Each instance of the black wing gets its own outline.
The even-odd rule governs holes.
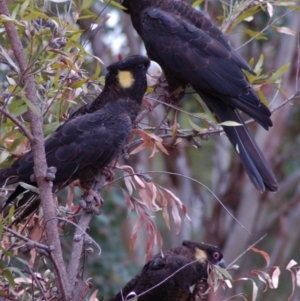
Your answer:
[[[138,300],[143,301],[152,301],[156,300],[165,301],[181,301],[190,300],[193,295],[190,291],[189,287],[196,283],[201,277],[198,272],[196,263],[192,264],[190,260],[182,256],[171,256],[165,255],[165,258],[157,257],[150,260],[143,268],[140,273],[136,276],[128,283],[124,287],[121,291],[108,301],[117,301],[128,300],[139,294]]]
[[[160,63],[167,74],[167,76],[179,78],[186,83],[189,83],[203,92],[209,93],[213,95],[222,95],[222,100],[227,102],[234,107],[240,109],[255,119],[263,126],[267,128],[272,125],[269,110],[262,104],[240,68],[247,69],[249,72],[251,69],[244,60],[235,50],[230,47],[222,33],[200,12],[193,9],[183,2],[177,1],[173,11],[169,12],[157,8],[153,8],[145,12],[143,18],[142,36],[148,53],[150,57]],[[186,6],[188,6],[190,14],[185,14],[186,10]]]
[[[54,182],[66,181],[76,173],[88,166],[96,167],[100,169],[110,163],[120,150],[125,143],[131,130],[132,124],[129,116],[120,108],[114,105],[103,110],[99,110],[95,113],[84,115],[69,121],[59,128],[50,138],[45,141],[45,145],[46,157],[48,166],[55,166],[57,170]],[[33,153],[29,152],[13,163],[11,167],[6,170],[1,171],[2,178],[8,175],[15,175],[14,182],[21,181],[30,182],[30,177],[33,173]]]
[[[245,69],[251,72],[251,69],[239,54],[230,46],[221,32],[200,12],[193,9],[183,1],[172,1],[169,9],[151,8],[143,12],[141,28],[138,30],[145,44],[149,57],[159,63],[165,72],[171,91],[182,85],[190,83],[203,99],[220,122],[231,120],[243,124],[238,127],[228,127],[224,126],[224,130],[236,150],[239,154],[247,172],[254,184],[260,191],[268,190],[276,191],[278,186],[275,178],[258,147],[245,126],[239,114],[235,109],[240,109],[253,118],[266,129],[272,125],[271,114],[268,108],[262,104],[241,69]]]

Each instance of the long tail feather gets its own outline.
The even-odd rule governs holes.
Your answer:
[[[252,137],[249,131],[237,110],[231,107],[222,105],[220,101],[214,97],[203,95],[198,92],[209,106],[209,107],[214,113],[220,122],[229,121],[234,121],[241,124],[241,126],[223,126],[224,130],[230,141],[239,155],[249,177],[257,189],[262,192],[266,190],[273,191],[278,191],[278,184],[275,177],[258,146]]]

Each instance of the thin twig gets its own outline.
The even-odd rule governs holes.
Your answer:
[[[250,246],[241,254],[228,265],[227,270],[230,269],[231,266],[240,258],[246,253],[253,247],[257,244],[267,236],[267,234],[265,234]]]
[[[57,217],[56,218],[56,219],[70,224],[74,226],[74,227],[79,229],[82,232],[81,235],[83,234],[89,238],[97,248],[99,251],[98,255],[100,255],[102,251],[101,248],[97,242],[89,235],[88,234],[86,231],[77,224],[65,218]]]
[[[14,236],[19,238],[24,241],[28,242],[34,246],[35,247],[49,251],[51,251],[51,248],[48,246],[32,240],[22,235],[8,227],[4,226],[3,225],[3,229],[8,232],[12,234]]]
[[[284,101],[279,105],[271,110],[272,113],[278,110],[282,107],[288,103],[292,101],[300,98],[300,90],[299,90],[294,93],[294,94]]]
[[[154,98],[154,102],[153,100],[151,111],[149,108],[144,109],[143,111],[139,113],[135,121],[137,123],[138,123],[150,113],[155,107],[161,103],[161,102],[155,99]]]
[[[43,288],[40,283],[40,282],[37,278],[34,272],[31,267],[27,264],[27,267],[30,272],[31,276],[35,279],[34,280],[38,287],[45,301],[48,301],[49,300],[46,295]]]
[[[244,12],[256,4],[253,3],[257,1],[256,0],[252,0],[247,3],[243,10],[240,10],[229,18],[222,27],[222,32],[225,33],[227,32],[239,16],[243,14]]]
[[[173,277],[179,272],[188,266],[193,264],[197,262],[199,260],[197,259],[193,261],[186,264],[177,270],[169,276],[167,277],[163,280],[157,284],[151,287],[145,291],[136,296],[135,295],[136,300],[143,295],[144,295],[150,291],[161,285],[168,280]]]
[[[240,49],[249,43],[254,40],[260,35],[264,32],[270,27],[278,21],[280,20],[287,15],[296,10],[300,7],[298,5],[297,7],[293,9],[288,11],[277,18],[272,22],[268,24],[268,25],[255,35],[237,48],[235,49],[238,50]]]
[[[21,133],[25,135],[29,140],[30,142],[34,141],[34,137],[33,136],[27,128],[20,120],[13,116],[10,112],[3,108],[0,108],[0,112],[3,114],[19,127]]]

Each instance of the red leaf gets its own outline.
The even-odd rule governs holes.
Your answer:
[[[250,249],[254,252],[261,254],[263,256],[267,263],[267,266],[265,267],[268,267],[270,263],[270,258],[269,254],[264,251],[258,249],[253,247],[250,247]]]

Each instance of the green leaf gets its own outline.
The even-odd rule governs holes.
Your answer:
[[[28,97],[24,97],[23,99],[26,104],[29,108],[30,109],[38,116],[40,117],[42,116],[40,111],[31,101],[26,98]]]
[[[220,125],[225,126],[230,126],[228,127],[237,126],[241,126],[243,125],[239,123],[234,121],[225,121],[221,123],[220,124]]]
[[[40,194],[38,187],[28,184],[24,182],[18,182],[18,184],[27,190],[31,191],[37,194]]]
[[[10,288],[13,288],[15,285],[14,278],[10,270],[6,268],[7,269],[3,269],[3,273],[6,279],[8,280]]]
[[[15,71],[19,74],[20,71],[19,68],[13,61],[8,54],[4,48],[0,45],[0,52],[8,62],[10,66],[14,68]]]
[[[47,15],[41,12],[37,11],[30,11],[30,13],[24,16],[23,20],[25,21],[34,19],[39,18],[41,18],[45,20],[51,19]],[[58,24],[54,21],[53,23],[56,25]]]
[[[25,0],[21,6],[20,12],[20,16],[23,20],[24,14],[24,13],[29,4],[30,0],[26,0],[26,2]]]
[[[104,2],[108,3],[114,6],[123,10],[128,10],[126,8],[119,3],[113,0],[104,0]]]
[[[272,75],[267,81],[267,83],[273,83],[283,75],[287,70],[290,66],[290,63],[287,63],[282,66],[274,73]]]
[[[16,83],[14,79],[8,76],[6,76],[7,81],[8,81],[11,86],[16,86]]]
[[[24,279],[26,280],[28,279],[22,271],[18,268],[12,267],[7,268],[11,271],[9,272],[13,272],[19,275]],[[19,259],[19,258],[16,257],[16,259],[20,260]],[[26,262],[25,263],[26,265]]]
[[[257,95],[258,93],[259,98],[263,104],[267,106],[268,108],[269,106],[267,99],[260,89],[258,89],[257,91],[256,89]]]
[[[20,102],[15,100],[11,103],[14,103],[15,104],[14,109],[11,109],[10,112],[16,117],[17,117],[23,114],[28,111],[28,107],[27,105],[23,103],[24,104],[20,104]],[[12,106],[8,107],[11,108],[11,107]]]
[[[259,33],[258,35],[258,32],[245,28],[244,27],[243,32],[253,38],[254,36],[255,38],[255,40],[268,40],[268,36],[267,38],[266,33]]]
[[[226,269],[222,268],[221,267],[216,265],[217,266],[213,266],[218,270],[218,272],[224,276],[225,278],[230,280],[233,281],[232,277]]]
[[[85,79],[84,79],[77,81],[73,84],[71,86],[72,89],[76,89],[83,86],[84,83],[88,82],[89,79],[87,78]]]
[[[190,124],[193,129],[200,133],[204,133],[203,134],[207,133],[207,129],[203,128],[202,128],[196,124],[188,117],[188,120]]]
[[[239,23],[245,20],[250,17],[252,17],[257,13],[260,11],[260,4],[256,5],[243,12],[235,21],[231,27],[230,30],[234,29]],[[243,8],[239,7],[235,10],[239,10]],[[233,15],[235,12],[234,10]],[[247,1],[243,2],[246,3],[246,2]]]
[[[204,0],[197,0],[193,2],[192,7],[196,7],[200,5],[201,5]]]
[[[11,153],[6,150],[3,150],[0,154],[0,163],[1,163],[7,159],[7,158],[10,154]]]
[[[20,7],[20,4],[17,4],[17,5],[11,14],[11,17],[14,19],[16,19],[17,14]]]
[[[82,1],[81,11],[82,10],[90,8],[93,2],[93,0],[86,0]]]
[[[265,55],[261,54],[259,59],[254,69],[254,71],[257,75],[261,75],[260,74],[262,70],[262,66],[264,61],[264,56]]]
[[[202,121],[203,122],[208,123],[206,124],[210,125],[210,122],[216,122],[216,120],[213,114],[209,112],[202,112],[198,113],[192,114],[194,115],[192,116]]]
[[[16,25],[20,26],[25,27],[24,24],[23,24],[12,18],[8,16],[1,14],[0,17],[0,23],[9,22],[14,23]]]
[[[94,79],[98,79],[101,71],[101,69],[99,61],[96,61],[96,66],[95,71],[92,77]]]

